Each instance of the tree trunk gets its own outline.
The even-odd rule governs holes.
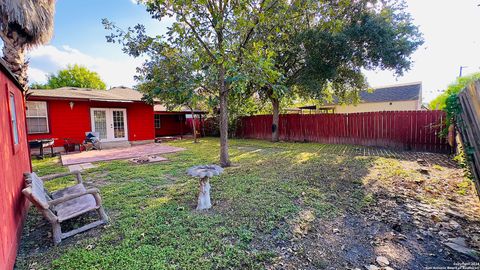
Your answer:
[[[211,208],[210,189],[209,179],[210,178],[206,177],[200,179],[199,193],[198,198],[197,206],[196,210],[203,210]]]
[[[197,140],[196,125],[195,120],[195,116],[194,109],[192,108],[190,108],[192,116],[192,127],[193,131],[194,143],[195,143],[199,142]]]
[[[222,63],[219,67],[219,75],[218,80],[220,91],[220,151],[220,165],[223,167],[229,167],[231,164],[229,159],[228,146],[228,90],[225,84],[225,68]]]
[[[276,98],[270,97],[273,109],[273,113],[272,130],[272,141],[274,142],[278,142],[279,140],[279,113],[280,102],[278,98]]]
[[[6,65],[14,75],[16,75],[17,79],[22,86],[26,91],[28,88],[28,80],[27,75],[28,63],[25,62],[25,40],[15,32],[12,31],[6,34],[2,32],[1,37],[3,40],[4,45],[3,50],[3,59],[6,63]]]

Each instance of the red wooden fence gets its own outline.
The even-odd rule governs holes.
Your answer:
[[[342,114],[286,114],[280,116],[279,127],[280,139],[287,141],[304,141],[334,144],[348,144],[385,147],[394,149],[448,153],[452,151],[446,139],[440,138],[439,134],[445,125],[445,113],[441,111],[386,111],[384,112],[377,112]],[[241,118],[237,127],[237,136],[242,138],[271,139],[272,127],[272,115],[259,115]]]

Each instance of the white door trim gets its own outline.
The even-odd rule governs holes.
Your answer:
[[[101,142],[128,141],[128,131],[127,110],[124,108],[97,108],[92,107],[91,109],[90,107],[91,126],[91,130],[95,132],[94,111],[105,111],[106,117],[106,129],[107,127],[106,133],[106,137],[108,138],[100,139]],[[113,119],[113,112],[116,111],[122,111],[123,113],[123,117],[125,133],[125,137],[119,138],[115,138],[114,136]]]

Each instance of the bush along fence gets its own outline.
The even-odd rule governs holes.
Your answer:
[[[385,111],[383,112],[376,112],[341,114],[289,114],[281,115],[279,123],[280,140],[289,141],[316,142],[332,144],[347,144],[384,147],[399,150],[408,150],[447,153],[452,153],[446,138],[441,138],[439,135],[445,126],[445,113],[441,111]],[[272,115],[259,115],[255,116],[242,117],[237,125],[236,135],[241,138],[249,138],[270,140],[272,135]]]
[[[480,81],[476,81],[476,82],[467,87],[458,94],[458,100],[460,107],[459,114],[456,122],[457,128],[461,136],[462,143],[467,159],[471,169],[472,175],[474,177],[478,195],[480,196]]]

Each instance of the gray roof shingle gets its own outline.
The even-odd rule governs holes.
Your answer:
[[[117,87],[107,90],[102,90],[85,88],[65,87],[54,89],[34,89],[30,90],[31,96],[37,99],[45,98],[52,99],[77,99],[92,101],[121,102],[138,102],[142,101],[143,94],[133,89],[121,86],[123,87]],[[164,112],[165,111],[171,111],[161,104],[159,100],[155,100],[154,111]],[[177,112],[191,112],[186,106],[174,111]],[[196,113],[205,113],[201,110],[195,110]]]
[[[385,87],[375,88],[372,93],[366,92],[360,92],[361,102],[369,103],[370,102],[377,102],[400,101],[417,100],[421,98],[422,82],[417,82],[415,83],[405,84]]]
[[[63,88],[51,89],[34,89],[30,90],[32,97],[43,97],[63,99],[84,99],[88,100],[109,101],[142,101],[143,94],[139,92],[130,88],[124,87],[117,87],[107,90],[102,90],[85,88],[67,87],[61,87]]]
[[[360,97],[360,103],[386,102],[398,101],[402,101],[417,100],[421,99],[422,83],[420,82],[416,82],[414,83],[402,84],[382,87],[374,88],[372,92],[362,91],[359,93]],[[339,103],[338,98],[334,96],[332,102],[324,102],[324,105],[333,105]]]

